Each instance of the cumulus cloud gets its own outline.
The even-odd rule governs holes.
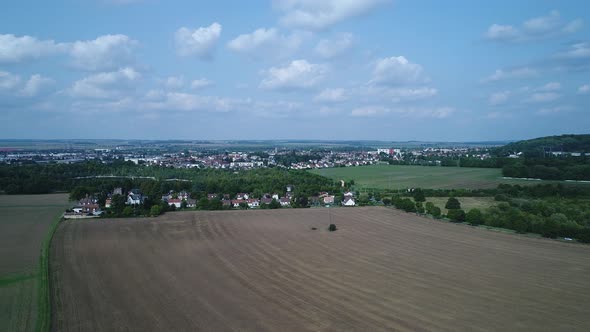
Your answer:
[[[227,47],[231,50],[237,53],[244,54],[255,57],[262,57],[266,56],[270,53],[290,54],[299,48],[302,42],[302,37],[298,34],[294,33],[288,36],[280,34],[276,28],[271,28],[267,29],[263,28],[259,28],[251,33],[243,34],[228,42]]]
[[[352,109],[351,116],[358,117],[368,117],[384,115],[390,113],[397,115],[395,116],[422,118],[433,118],[442,119],[450,116],[455,113],[455,109],[450,107],[421,108],[404,107],[394,108],[388,108],[381,106],[366,106]]]
[[[103,35],[93,40],[83,41],[77,41],[71,44],[69,48],[69,52],[72,59],[73,65],[77,68],[90,71],[96,71],[111,70],[133,63],[134,59],[134,51],[139,43],[125,35],[118,34],[116,35]]]
[[[550,82],[546,84],[538,89],[540,91],[556,91],[561,89],[561,84],[558,82]]]
[[[507,70],[501,69],[497,69],[494,73],[487,77],[482,80],[483,83],[493,82],[506,80],[513,79],[521,79],[533,77],[538,75],[537,70],[532,68],[526,67],[520,67],[522,68],[505,69]]]
[[[528,98],[525,101],[529,103],[545,103],[554,101],[560,98],[562,96],[561,95],[554,92],[537,92],[539,93],[534,93]]]
[[[549,38],[567,34],[575,33],[581,29],[583,25],[583,20],[577,19],[567,22],[563,21],[558,11],[551,11],[548,15],[534,18],[524,21],[520,27],[515,27],[512,25],[492,24],[485,33],[485,37],[489,40],[501,42],[525,42]]]
[[[31,59],[34,59],[63,52],[67,50],[67,45],[62,43],[57,43],[52,40],[40,40],[34,37],[26,35],[24,36],[17,36],[10,34],[0,34],[0,63],[15,63]]]
[[[503,92],[498,92],[491,94],[488,100],[489,105],[494,106],[500,105],[505,103],[508,99],[510,95],[510,91],[501,91]]]
[[[379,59],[375,64],[373,71],[373,77],[370,83],[374,84],[391,85],[395,85],[419,83],[427,82],[428,78],[424,76],[423,69],[421,65],[409,62],[404,56],[400,56],[396,57],[392,57]]]
[[[294,60],[291,63],[284,67],[273,67],[265,71],[266,76],[260,84],[260,88],[271,89],[285,90],[292,89],[305,89],[314,87],[317,83],[321,81],[327,73],[328,69],[325,65],[309,63],[307,60]]]
[[[314,97],[314,100],[318,102],[326,102],[333,103],[340,102],[344,101],[348,99],[346,93],[345,89],[339,88],[329,88],[324,90]]]
[[[590,85],[586,84],[581,86],[578,88],[578,93],[581,94],[590,94]]]
[[[73,97],[80,98],[102,99],[119,97],[123,93],[122,89],[130,88],[133,82],[136,82],[142,76],[132,68],[127,67],[117,70],[119,71],[97,73],[77,81],[76,81],[68,91],[68,94]]]
[[[20,92],[21,96],[31,97],[35,96],[42,92],[46,88],[54,84],[56,82],[52,79],[44,77],[39,74],[35,74],[30,77],[24,85]]]
[[[171,76],[161,81],[164,86],[170,89],[179,89],[183,88],[185,84],[184,79],[183,77],[181,77]]]
[[[284,14],[280,19],[281,24],[289,27],[313,30],[321,30],[347,19],[365,14],[382,4],[388,2],[387,0],[327,0],[323,1],[311,0],[274,0],[274,6]]]
[[[222,27],[219,23],[215,22],[207,27],[201,27],[197,29],[191,29],[183,27],[177,30],[174,37],[175,41],[177,54],[181,56],[196,56],[202,59],[208,59],[212,58],[213,52],[222,30]]]
[[[14,89],[15,88],[20,85],[21,81],[21,80],[20,76],[12,74],[8,72],[0,71],[0,90],[5,90],[5,91]]]
[[[333,58],[343,54],[354,45],[354,36],[350,33],[344,33],[339,35],[333,39],[323,39],[319,41],[315,48],[315,52],[320,56],[327,59]]]
[[[209,80],[202,78],[201,79],[197,79],[192,81],[191,84],[191,88],[196,90],[203,89],[212,85],[213,85],[213,82]]]
[[[537,113],[541,115],[548,115],[560,113],[567,112],[572,110],[572,107],[566,106],[555,106],[557,107],[543,108],[538,110]]]

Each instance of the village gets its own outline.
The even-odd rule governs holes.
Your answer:
[[[190,193],[184,190],[179,192],[171,191],[161,197],[160,203],[166,206],[168,211],[203,208],[204,201],[208,207],[215,207],[210,209],[252,209],[267,208],[271,209],[292,207],[294,197],[292,185],[288,185],[284,194],[272,193],[266,193],[259,197],[255,197],[248,193],[238,193],[232,197],[228,194],[221,194],[211,193],[199,200],[192,198]],[[89,195],[77,201],[75,206],[64,213],[64,218],[69,219],[95,218],[103,216],[116,205],[117,200],[123,202],[125,206],[132,208],[142,206],[149,198],[138,189],[132,189],[125,193],[121,187],[114,189],[102,203],[95,195]],[[307,201],[309,207],[331,207],[337,205],[348,207],[356,206],[355,193],[351,191],[345,191],[341,198],[327,192],[321,192],[316,196],[309,197]]]

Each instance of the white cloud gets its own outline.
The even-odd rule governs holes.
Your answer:
[[[590,94],[590,85],[586,84],[581,86],[578,88],[578,93],[581,94]]]
[[[181,77],[172,76],[162,80],[163,85],[170,89],[180,89],[184,87],[185,82],[183,77]]]
[[[326,0],[322,1],[312,0],[274,0],[274,6],[285,14],[279,19],[282,24],[289,27],[316,30],[323,29],[347,19],[365,14],[374,9],[379,5],[389,1],[383,0]]]
[[[205,88],[210,86],[213,85],[213,82],[209,80],[202,78],[201,79],[197,79],[192,81],[191,84],[191,88],[196,90]]]
[[[134,51],[139,43],[125,35],[118,34],[116,35],[103,35],[93,40],[83,41],[77,41],[71,44],[69,48],[69,52],[75,67],[80,69],[92,71],[111,70],[133,63],[134,59]]]
[[[544,39],[577,32],[583,27],[583,20],[577,19],[567,22],[563,21],[558,11],[551,11],[548,15],[529,19],[522,23],[522,27],[518,28],[511,25],[492,24],[485,33],[485,37],[490,40],[504,42],[524,42]]]
[[[355,117],[369,117],[382,115],[390,113],[403,117],[426,118],[431,118],[442,119],[450,116],[455,113],[455,109],[450,107],[424,108],[388,108],[381,106],[366,106],[353,109],[351,115]]]
[[[557,57],[559,58],[576,60],[577,59],[586,59],[590,58],[590,43],[584,42],[576,43],[570,46],[569,50],[558,54]]]
[[[561,84],[558,82],[550,82],[546,84],[538,89],[538,91],[557,91],[561,89]]]
[[[554,107],[548,108],[543,108],[538,110],[537,113],[543,115],[548,115],[560,113],[567,112],[572,110],[572,107],[566,106],[558,106]]]
[[[150,110],[171,111],[169,110],[184,111],[204,111],[227,112],[239,107],[244,101],[233,99],[199,95],[190,93],[176,92],[165,92],[155,90],[157,91],[151,91],[146,96],[146,100],[139,104],[144,108]]]
[[[266,71],[266,78],[264,78],[260,84],[260,88],[273,89],[302,89],[314,87],[317,83],[323,79],[328,70],[325,65],[309,63],[307,60],[295,60],[285,67],[272,67]]]
[[[49,86],[54,84],[55,82],[53,79],[47,78],[37,74],[31,76],[27,82],[24,85],[20,92],[20,95],[30,97],[38,95],[42,90]]]
[[[141,76],[138,72],[131,68],[127,67],[113,72],[104,72],[92,75],[77,81],[76,81],[68,91],[70,96],[78,98],[96,98],[98,99],[113,98],[120,96],[125,88],[130,88],[133,82],[136,82]]]
[[[551,102],[556,100],[561,97],[561,95],[554,92],[540,92],[538,93],[534,93],[527,99],[524,101],[531,103],[542,103]]]
[[[212,57],[213,51],[220,36],[221,35],[222,27],[219,23],[215,22],[207,27],[201,27],[194,30],[184,27],[182,27],[175,32],[175,41],[177,54],[181,56],[196,56],[202,59],[209,59]]]
[[[538,72],[534,69],[527,67],[523,67],[519,68],[505,70],[501,69],[496,70],[493,74],[482,80],[483,83],[499,81],[513,79],[520,79],[533,77],[538,75]]]
[[[501,91],[503,92],[498,92],[491,94],[488,100],[489,105],[494,106],[500,105],[505,103],[508,99],[510,95],[510,91]]]
[[[341,88],[337,88],[333,89],[329,88],[324,90],[314,97],[314,100],[318,102],[328,102],[332,103],[341,102],[347,100],[346,91]]]
[[[0,90],[10,90],[14,89],[21,84],[21,80],[20,76],[16,75],[14,75],[8,72],[0,71]]]
[[[315,52],[322,57],[327,59],[336,57],[344,53],[351,48],[354,42],[354,36],[350,33],[344,33],[339,35],[334,39],[323,39],[319,41],[315,48]]]
[[[428,78],[424,76],[422,66],[410,62],[403,56],[399,56],[397,57],[392,57],[380,59],[377,61],[373,70],[373,77],[370,83],[373,83],[387,85],[393,85],[417,83],[427,82]]]
[[[29,59],[33,59],[55,54],[66,51],[66,45],[54,42],[53,40],[38,40],[37,38],[26,35],[20,37],[10,34],[0,34],[0,63],[14,63],[24,61]]]
[[[437,89],[429,87],[406,88],[398,87],[369,86],[367,89],[360,89],[361,94],[365,94],[373,98],[385,98],[392,102],[400,102],[404,101],[424,99],[433,97],[438,93]]]
[[[290,54],[299,48],[302,42],[302,38],[300,34],[294,33],[288,36],[280,34],[276,28],[268,28],[270,29],[260,28],[248,34],[243,34],[228,42],[227,47],[231,50],[238,53],[245,54],[256,57],[266,57],[270,53],[276,53],[285,55]]]

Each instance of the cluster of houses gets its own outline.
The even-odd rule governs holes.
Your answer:
[[[207,197],[210,201],[215,199],[219,199],[225,208],[258,208],[263,204],[269,205],[274,201],[278,202],[282,208],[291,206],[293,195],[293,186],[287,186],[286,193],[283,197],[276,193],[266,193],[260,198],[253,197],[248,193],[238,193],[233,199],[227,194],[220,195],[216,194],[208,194]],[[99,216],[104,213],[101,209],[98,199],[92,196],[88,196],[78,201],[77,206],[72,209],[74,211],[69,213],[72,217],[79,216]],[[196,199],[191,198],[190,192],[184,191],[177,192],[172,191],[161,197],[161,201],[166,202],[170,207],[181,208],[194,208],[198,205]],[[144,203],[147,198],[139,189],[132,189],[126,193],[125,205],[139,205]],[[319,205],[333,205],[336,201],[335,196],[326,192],[322,192],[317,196],[311,197],[312,204]],[[105,208],[111,208],[113,203],[113,196],[124,194],[122,188],[116,188],[108,196],[105,202]],[[356,206],[353,192],[345,192],[342,206]]]

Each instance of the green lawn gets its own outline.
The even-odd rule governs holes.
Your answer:
[[[354,179],[356,186],[364,188],[389,189],[403,189],[413,187],[433,189],[466,189],[495,188],[499,183],[516,184],[533,184],[544,183],[550,181],[535,181],[502,179],[501,169],[480,168],[446,167],[406,166],[380,164],[367,166],[315,169],[310,172],[335,179],[347,181]]]
[[[39,265],[42,244],[52,223],[61,212],[69,206],[67,194],[57,194],[53,195],[16,195],[12,196],[0,195],[0,331],[34,331],[38,312]]]
[[[461,208],[466,212],[473,208],[477,208],[483,210],[499,202],[495,201],[493,197],[457,197],[461,205]],[[426,202],[431,202],[442,210],[442,213],[447,214],[448,210],[444,208],[449,197],[426,197]]]

